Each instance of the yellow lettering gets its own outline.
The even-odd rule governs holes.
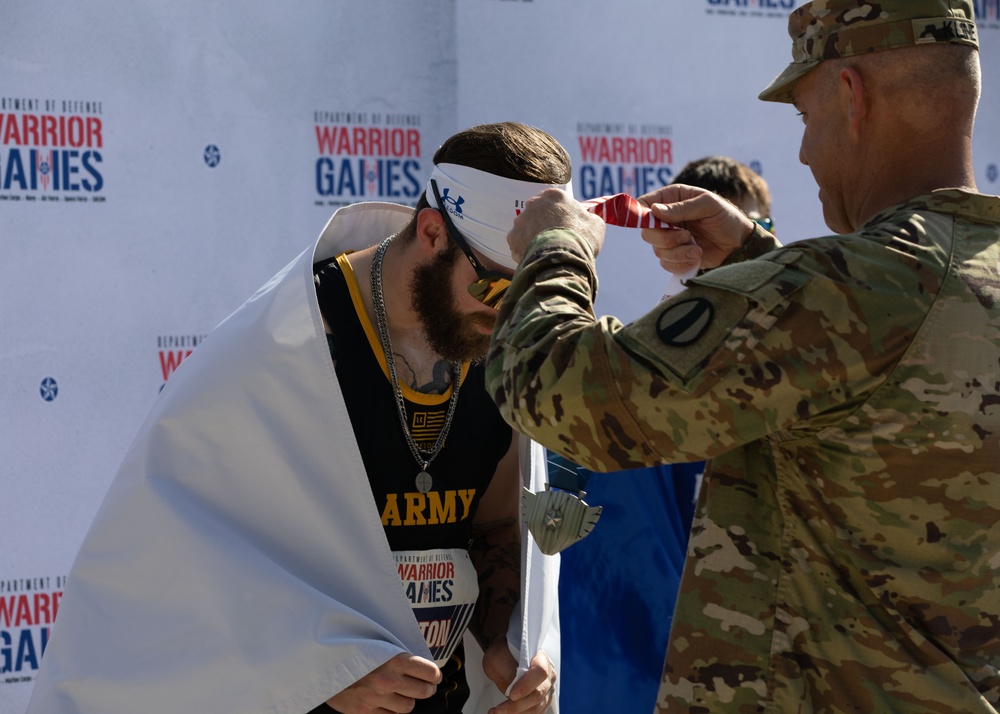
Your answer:
[[[428,523],[432,525],[436,524],[453,523],[456,521],[456,511],[455,490],[446,490],[444,497],[444,503],[442,503],[441,496],[438,492],[430,492],[427,494],[430,508]]]
[[[406,501],[406,518],[403,524],[407,526],[418,525],[426,525],[426,520],[423,513],[426,507],[426,498],[424,494],[417,492],[409,492],[404,494]]]
[[[476,492],[474,488],[439,492],[432,491],[427,494],[416,492],[408,492],[403,494],[386,494],[386,502],[381,515],[382,526],[416,526],[445,524],[467,519],[471,514],[471,507]],[[405,499],[405,519],[402,518],[399,500],[400,495]],[[463,512],[459,518],[456,496],[461,500]]]
[[[459,489],[457,492],[462,501],[464,509],[464,512],[461,520],[464,520],[469,517],[471,505],[475,493],[475,489]]]
[[[401,523],[397,495],[398,494],[388,493],[385,507],[381,515],[381,519],[383,526],[399,526]]]

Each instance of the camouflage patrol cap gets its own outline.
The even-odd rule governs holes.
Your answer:
[[[793,42],[793,62],[758,96],[763,101],[791,102],[794,83],[826,59],[843,58],[878,51],[936,42],[963,44],[979,49],[972,0],[814,0],[794,10],[789,17],[788,30]]]

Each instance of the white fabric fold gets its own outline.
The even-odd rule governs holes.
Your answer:
[[[413,209],[391,204],[358,204],[336,212],[315,245],[302,253],[221,324],[172,375],[130,449],[78,553],[34,688],[27,714],[107,714],[136,711],[146,714],[174,714],[178,711],[303,714],[401,651],[431,657],[399,582],[330,357],[315,294],[312,263],[347,249],[365,247],[402,228]],[[543,573],[535,585],[556,589]]]

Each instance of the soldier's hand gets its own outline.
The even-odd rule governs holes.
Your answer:
[[[512,688],[508,700],[490,710],[489,714],[541,714],[549,708],[553,696],[556,677],[552,664],[545,652],[539,651],[532,660],[528,669]],[[485,653],[483,666],[486,674],[497,686],[501,692],[505,692],[516,675],[517,665],[507,646],[505,638],[499,638]]]
[[[654,253],[668,272],[682,274],[698,267],[705,269],[720,266],[729,254],[738,249],[753,230],[754,222],[732,203],[705,189],[677,184],[673,184],[639,197],[640,202],[650,207],[654,216],[677,227],[677,229],[643,229],[641,238],[653,246]]]
[[[559,189],[549,188],[526,202],[525,207],[516,218],[507,238],[514,260],[520,262],[532,240],[543,231],[553,228],[568,228],[588,242],[596,256],[603,244],[605,228],[605,222],[596,215],[586,211],[581,204],[568,193]]]
[[[342,714],[383,714],[387,712],[403,714],[412,711],[416,700],[429,698],[434,694],[441,679],[440,670],[434,663],[426,659],[406,653],[401,653],[386,662],[330,699],[326,703]]]

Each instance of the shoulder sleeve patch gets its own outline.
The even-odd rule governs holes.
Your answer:
[[[748,324],[737,330],[740,323],[763,324],[767,315],[786,302],[788,298],[808,281],[808,277],[797,271],[787,270],[787,264],[796,261],[793,255],[779,262],[758,259],[719,268],[687,281],[687,289],[653,309],[650,313],[625,327],[619,334],[622,344],[660,369],[672,373],[686,384],[697,374],[697,368],[723,345],[732,346],[732,339],[740,333],[748,333]]]
[[[661,313],[657,321],[656,330],[662,342],[668,346],[683,347],[692,344],[698,340],[711,325],[715,311],[711,301],[700,298],[685,299],[670,305]]]
[[[661,372],[672,373],[683,380],[704,360],[722,345],[734,327],[748,312],[749,300],[742,295],[701,286],[689,286],[684,292],[666,301],[645,316],[626,326],[619,334],[618,340]]]

